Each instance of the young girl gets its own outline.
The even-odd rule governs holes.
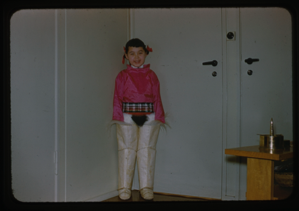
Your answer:
[[[130,65],[127,65],[127,69],[122,70],[117,76],[115,82],[114,98],[113,103],[113,119],[117,126],[118,153],[119,165],[119,182],[118,186],[119,196],[122,200],[128,200],[131,196],[131,191],[136,158],[137,156],[137,161],[139,180],[140,194],[145,200],[149,200],[153,199],[153,191],[156,144],[160,127],[164,125],[165,121],[165,117],[161,99],[159,81],[156,75],[150,68],[150,64],[144,64],[145,59],[149,52],[153,52],[151,48],[145,46],[143,42],[139,39],[135,38],[128,41],[124,49],[125,53],[123,57],[123,64],[125,59],[129,60]]]

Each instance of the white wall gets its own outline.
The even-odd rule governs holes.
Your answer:
[[[123,47],[127,40],[127,9],[105,9],[101,10],[97,9],[66,10],[65,17],[65,54],[59,56],[65,58],[65,82],[64,86],[65,94],[65,126],[64,130],[65,138],[58,141],[65,142],[65,151],[59,151],[60,157],[65,152],[65,201],[75,201],[96,200],[103,199],[104,195],[109,195],[114,196],[118,194],[117,190],[118,172],[117,145],[115,127],[112,127],[111,134],[108,133],[107,126],[112,119],[114,84],[117,73],[126,67],[122,63]]]
[[[22,201],[79,201],[94,200],[99,201],[117,195],[117,144],[114,126],[109,135],[107,126],[112,118],[114,83],[116,75],[126,67],[121,62],[124,47],[129,35],[127,9],[83,10],[22,10],[15,13],[11,20],[11,61],[12,149],[12,184],[15,197]],[[54,161],[54,151],[57,151],[57,171]]]
[[[12,137],[11,145],[12,149],[12,187],[15,198],[21,201],[54,201],[54,151],[55,129],[55,89],[54,85],[55,71],[55,33],[54,35],[55,24],[54,20],[55,14],[54,10],[23,10],[15,12],[11,19],[11,115],[12,121],[11,125]]]

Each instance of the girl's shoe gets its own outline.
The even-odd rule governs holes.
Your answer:
[[[145,189],[140,190],[141,197],[146,200],[152,200],[154,196],[153,194],[153,190],[148,188],[143,188]]]
[[[127,189],[128,188],[124,188],[120,190],[119,191],[119,198],[123,200],[128,200],[131,196],[131,190]]]

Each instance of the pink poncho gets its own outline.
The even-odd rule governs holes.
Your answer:
[[[155,73],[150,69],[149,70],[150,65],[143,65],[143,68],[134,68],[127,64],[127,69],[121,71],[117,76],[115,81],[115,85],[113,105],[113,120],[124,121],[122,109],[122,102],[131,102],[136,103],[145,102],[154,104],[155,120],[158,120],[165,124],[165,120],[164,111],[160,95],[160,86],[159,81]]]

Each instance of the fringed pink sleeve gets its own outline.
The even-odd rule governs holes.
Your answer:
[[[153,71],[152,78],[153,86],[154,104],[155,120],[162,121],[160,122],[165,123],[165,116],[163,107],[160,94],[160,84],[158,78],[154,72]]]
[[[115,82],[114,98],[113,101],[113,120],[124,121],[122,109],[123,92],[124,84],[124,80],[123,80],[121,72],[117,75]]]

